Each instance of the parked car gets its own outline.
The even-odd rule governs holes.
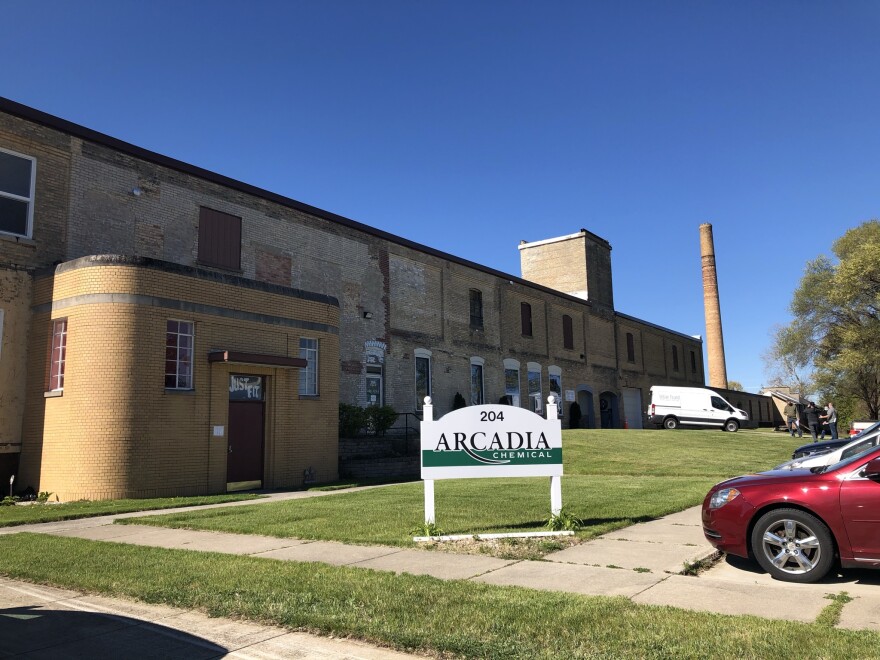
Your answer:
[[[703,534],[711,544],[723,552],[742,557],[753,557],[774,579],[803,583],[814,582],[825,576],[837,560],[843,568],[880,568],[880,447],[874,446],[829,466],[804,469],[771,471],[739,477],[718,484],[709,491],[702,505]]]
[[[807,443],[795,449],[792,455],[792,459],[796,459],[808,456],[827,453],[845,446],[854,440],[863,437],[867,434],[880,430],[880,422],[876,422],[864,428],[856,434],[848,437],[835,440],[813,442]]]
[[[851,422],[851,424],[849,433],[850,437],[856,435],[879,423],[875,420],[855,420]]]
[[[650,390],[651,396],[651,403],[647,412],[649,422],[659,427],[674,429],[680,426],[704,426],[721,428],[726,431],[735,432],[750,418],[745,411],[736,408],[714,391],[702,388],[663,386],[652,386]]]
[[[852,438],[847,438],[842,446],[831,448],[827,451],[801,455],[775,467],[774,470],[790,470],[802,468],[810,468],[831,465],[877,445],[880,440],[880,424],[877,428],[872,428]],[[839,441],[833,441],[835,445]]]

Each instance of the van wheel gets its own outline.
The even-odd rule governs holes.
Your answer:
[[[676,429],[678,426],[678,420],[673,417],[669,417],[664,420],[663,425],[665,429],[672,430]]]
[[[726,421],[723,427],[724,430],[730,432],[736,432],[739,428],[739,423],[735,420],[731,419]]]

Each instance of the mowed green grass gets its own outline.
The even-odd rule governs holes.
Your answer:
[[[141,511],[206,505],[253,499],[260,497],[252,494],[223,494],[225,495],[140,499],[131,499],[96,501],[77,501],[64,503],[26,504],[21,503],[11,506],[0,506],[0,527],[68,520],[105,515],[111,515]]]
[[[476,583],[312,563],[286,562],[248,557],[144,547],[34,534],[0,535],[0,575],[89,592],[199,610],[209,614],[276,624],[291,630],[305,630],[327,635],[357,638],[403,650],[422,651],[434,657],[493,658],[770,658],[782,657],[849,658],[877,657],[880,637],[876,632],[834,629],[832,616],[819,616],[821,623],[809,624],[720,615],[672,608],[637,605],[622,597],[592,597]]]
[[[789,457],[797,441],[784,434],[751,432],[628,430],[576,430],[564,432],[563,505],[585,523],[579,536],[588,538],[639,522],[700,504],[708,489],[719,481],[742,473],[767,469]],[[424,513],[423,485],[419,482],[287,502],[191,512],[122,521],[128,523],[371,544],[412,545],[412,530],[422,522]],[[447,534],[460,534],[533,531],[543,528],[549,516],[549,478],[509,479],[501,478],[435,481],[436,524]]]

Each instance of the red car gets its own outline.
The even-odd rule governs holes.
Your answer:
[[[752,557],[776,579],[804,583],[817,581],[826,575],[837,559],[843,568],[880,568],[880,447],[871,447],[860,453],[829,466],[789,471],[771,471],[739,477],[718,484],[709,491],[702,505],[703,530],[708,541],[721,551],[741,557]]]

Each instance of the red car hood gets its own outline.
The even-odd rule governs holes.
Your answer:
[[[720,483],[712,488],[712,492],[725,488],[746,488],[752,486],[763,486],[781,483],[791,484],[800,481],[806,481],[823,480],[824,475],[811,472],[809,468],[803,468],[792,470],[774,470],[740,476]]]

